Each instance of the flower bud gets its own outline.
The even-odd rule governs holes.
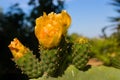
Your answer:
[[[30,50],[24,46],[17,38],[14,38],[13,42],[12,40],[11,42],[8,47],[9,47],[10,51],[11,51],[13,56],[15,60],[20,58]]]
[[[77,42],[80,44],[85,44],[89,42],[87,38],[83,37],[79,38],[78,38]]]

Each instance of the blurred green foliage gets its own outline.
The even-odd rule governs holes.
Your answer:
[[[119,67],[119,63],[116,62],[120,62],[120,16],[114,16],[115,17],[111,17],[109,18],[111,22],[115,23],[114,24],[103,27],[102,31],[103,35],[102,38],[96,39],[92,39],[93,43],[95,46],[94,48],[93,46],[93,56],[97,57],[98,58],[104,62],[106,66],[107,65],[111,65],[111,66],[119,68],[118,65]],[[115,7],[115,11],[119,14],[118,15],[120,14],[120,0],[111,0],[111,3],[110,4]],[[112,30],[111,32],[113,33],[109,36],[106,35],[106,31],[108,28]]]
[[[116,38],[113,38],[111,37],[107,39],[101,38],[97,38],[91,39],[93,47],[92,48],[92,55],[91,53],[92,57],[96,57],[104,62],[105,65],[110,65],[110,58],[113,56],[115,56],[119,54],[120,53],[119,50],[120,52],[117,41],[116,42]]]

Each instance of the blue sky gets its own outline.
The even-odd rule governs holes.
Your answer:
[[[108,17],[118,16],[117,15],[117,13],[115,11],[115,7],[109,4],[109,3],[113,1],[111,0],[66,0],[65,4],[65,8],[70,15],[71,15],[72,19],[72,23],[70,28],[69,31],[70,35],[72,33],[77,33],[83,35],[87,37],[97,37],[101,35],[102,35],[101,30],[104,26],[110,25],[114,23],[110,22]],[[5,12],[11,4],[13,4],[19,1],[21,5],[20,6],[25,9],[25,10],[27,13],[26,9],[27,10],[29,10],[29,8],[26,3],[23,3],[29,1],[30,0],[0,0],[0,6],[3,7],[3,11]],[[110,35],[112,31],[108,29],[107,34]]]

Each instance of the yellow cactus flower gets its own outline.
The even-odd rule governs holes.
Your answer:
[[[83,44],[88,43],[88,39],[84,37],[82,37],[78,39],[78,43]]]
[[[11,42],[8,47],[9,47],[10,51],[11,51],[13,56],[15,60],[20,58],[30,50],[24,46],[17,38],[14,38],[13,42],[12,40]]]
[[[68,27],[70,26],[71,20],[70,16],[68,15],[66,11],[62,11],[62,13],[57,14],[52,12],[47,15],[46,13],[42,14],[44,15],[36,19],[35,34],[40,44],[46,48],[52,48],[58,46],[61,40],[63,34],[64,35],[67,31]]]

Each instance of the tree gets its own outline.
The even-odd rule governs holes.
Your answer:
[[[113,29],[113,30],[117,30],[114,32],[112,32],[114,33],[110,36],[116,38],[117,40],[118,45],[120,48],[120,36],[119,38],[120,34],[120,0],[113,0],[113,3],[111,3],[113,6],[117,7],[116,10],[116,11],[118,14],[119,15],[115,17],[111,17],[111,21],[114,22],[116,22],[116,24]]]
[[[117,30],[111,35],[115,35],[120,33],[120,25],[119,27],[120,23],[120,14],[119,16],[120,12],[120,0],[112,0],[112,3],[109,4],[112,5],[116,7],[117,7],[115,11],[118,13],[118,16],[114,17],[110,17],[110,21],[112,22],[116,22],[115,23],[114,25],[109,25],[104,27],[102,30],[104,37],[106,37],[105,31],[109,28],[113,27],[112,28],[113,30]]]
[[[116,12],[120,13],[120,0],[111,0],[114,1],[110,4],[117,7]],[[120,20],[120,16],[116,16],[118,17],[111,17],[111,21],[115,22],[119,22]]]

